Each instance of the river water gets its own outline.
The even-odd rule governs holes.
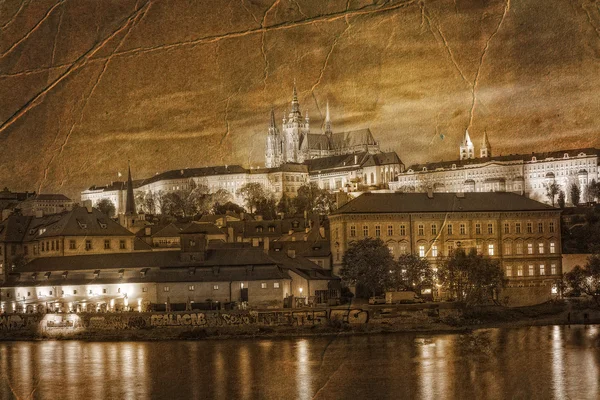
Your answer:
[[[174,399],[198,398],[235,399],[361,399],[365,398],[382,399],[418,398],[427,399],[600,399],[600,326],[550,326],[506,329],[486,329],[467,334],[407,334],[255,340],[134,342],[84,342],[76,341],[0,342],[0,399],[142,399],[151,398]]]

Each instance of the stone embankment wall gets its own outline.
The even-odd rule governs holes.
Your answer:
[[[169,339],[200,338],[211,336],[259,335],[263,334],[288,335],[311,333],[327,333],[354,330],[374,332],[420,330],[434,331],[463,328],[470,325],[464,317],[466,311],[457,304],[445,303],[386,306],[367,306],[355,308],[285,309],[253,311],[208,311],[204,312],[128,313],[34,314],[0,314],[0,339],[28,339],[47,338],[88,339],[92,340]],[[569,318],[571,323],[579,323],[600,321],[600,311],[595,312],[570,310]],[[564,304],[560,309],[554,310],[537,322],[547,324],[567,323],[567,312]],[[493,321],[507,322],[508,313],[512,313],[511,322],[521,319],[521,323],[528,324],[528,317],[521,314],[514,319],[514,310],[494,307]]]

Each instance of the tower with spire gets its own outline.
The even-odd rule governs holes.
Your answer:
[[[475,158],[475,154],[473,142],[471,141],[468,130],[467,131],[466,129],[464,138],[460,146],[460,160],[471,159]]]
[[[266,145],[265,164],[267,168],[273,168],[279,166],[282,162],[282,140],[280,132],[276,125],[275,118],[274,110],[272,107],[271,112],[271,118],[266,141]],[[285,116],[284,119],[285,122]]]
[[[486,130],[484,133],[480,150],[480,157],[483,158],[491,157],[492,155],[491,146],[488,139]]]
[[[135,200],[131,172],[130,162],[128,159],[128,176],[126,192],[126,199],[125,216],[132,216],[137,214],[135,204]]]
[[[324,126],[324,133],[329,137],[331,137],[332,132],[331,125],[330,113],[329,108],[329,104],[327,100],[326,107],[326,116]]]

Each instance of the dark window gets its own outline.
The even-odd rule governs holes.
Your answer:
[[[106,250],[110,249],[110,240],[104,240],[104,249]]]
[[[125,240],[120,240],[119,243],[119,248],[122,250],[126,249],[126,244]]]
[[[86,240],[85,243],[85,249],[87,250],[91,250],[92,248],[92,244],[91,240]]]
[[[71,250],[75,250],[76,248],[76,241],[74,240],[70,240],[69,243],[69,249]]]

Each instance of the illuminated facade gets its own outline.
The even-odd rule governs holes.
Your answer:
[[[560,210],[513,193],[433,193],[372,193],[364,194],[344,205],[330,216],[330,228],[334,270],[337,274],[342,264],[342,257],[351,242],[366,237],[376,237],[384,241],[394,256],[409,253],[428,258],[434,265],[457,248],[474,249],[479,253],[499,261],[508,283],[502,295],[513,298],[509,304],[515,304],[518,300],[528,302],[542,302],[550,299],[552,286],[562,278],[560,222]],[[533,291],[540,292],[531,300],[523,300],[523,293],[527,294]],[[524,287],[528,288],[525,292],[518,290]]]

